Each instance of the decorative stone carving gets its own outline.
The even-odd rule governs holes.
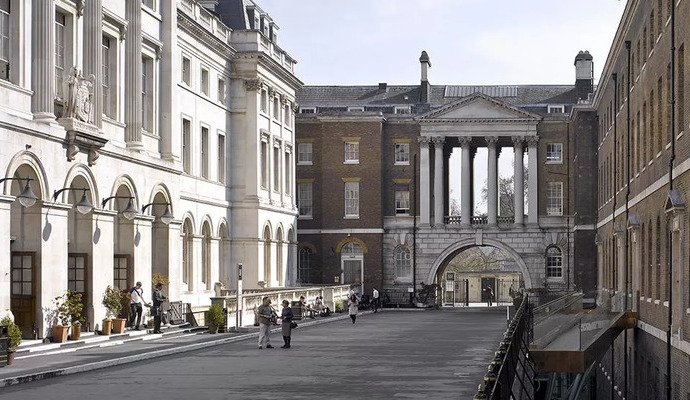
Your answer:
[[[488,146],[494,146],[496,145],[498,141],[498,137],[494,136],[488,136],[484,138]]]
[[[291,101],[286,97],[288,96],[281,96],[281,104],[284,106],[290,105],[291,103]]]
[[[510,139],[512,139],[513,146],[516,148],[522,148],[524,145],[525,138],[522,136],[514,136]]]
[[[530,136],[526,138],[526,140],[528,144],[528,146],[533,147],[537,146],[539,141],[539,137],[537,136]]]
[[[83,16],[84,12],[85,1],[83,0],[76,0],[76,4],[77,13],[78,17],[79,17]]]
[[[245,89],[248,91],[256,91],[260,90],[263,86],[263,80],[259,78],[255,78],[257,79],[249,79],[245,80]]]
[[[298,103],[294,102],[291,102],[291,108],[293,112],[293,113],[297,113],[299,109],[299,107]]]
[[[459,137],[458,140],[461,147],[470,146],[473,138],[465,136],[463,137]]]
[[[438,136],[440,137],[434,137],[433,136],[432,141],[435,146],[441,146],[443,145],[445,141],[445,137],[444,137]]]
[[[278,93],[276,89],[272,87],[269,87],[268,92],[269,97],[272,98],[279,94]]]
[[[424,147],[428,147],[430,142],[429,137],[425,136],[419,136],[418,139],[420,146]]]
[[[126,38],[127,27],[126,25],[123,25],[119,26],[119,38],[120,42],[124,41]]]
[[[81,121],[89,123],[92,121],[92,89],[95,78],[93,74],[87,79],[84,78],[77,67],[73,66],[70,71],[66,80],[66,84],[67,88],[65,105],[63,118],[75,118]]]

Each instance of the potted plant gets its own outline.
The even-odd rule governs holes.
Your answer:
[[[428,285],[423,282],[420,282],[421,288],[417,290],[417,307],[427,307],[432,306],[436,304],[436,293],[441,289],[440,285],[433,283]]]
[[[52,326],[52,338],[53,342],[61,343],[67,341],[70,324],[70,316],[68,308],[66,304],[67,302],[67,293],[64,294],[54,299],[56,312],[57,323]]]
[[[102,304],[106,309],[106,317],[103,321],[102,334],[107,335],[111,333],[114,318],[118,316],[122,310],[122,296],[120,290],[113,288],[109,285],[107,287],[102,300]]]
[[[20,328],[14,322],[9,316],[5,316],[1,321],[0,319],[0,325],[4,325],[7,326],[8,332],[8,352],[7,365],[12,365],[14,361],[16,350],[22,340],[22,333]]]
[[[214,304],[209,307],[207,314],[207,322],[209,329],[209,333],[213,334],[217,333],[220,326],[224,326],[225,319],[222,307],[218,304]]]
[[[64,297],[63,307],[65,312],[69,317],[71,326],[71,334],[70,336],[71,340],[79,340],[80,338],[82,324],[85,324],[84,307],[82,299],[82,293],[70,290],[67,291]]]

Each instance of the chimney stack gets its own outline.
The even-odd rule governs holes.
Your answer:
[[[426,51],[422,51],[421,55],[419,59],[421,66],[421,73],[420,96],[420,103],[427,104],[430,102],[431,86],[428,80],[428,70],[431,66],[430,59]]]
[[[587,50],[581,51],[576,55],[574,64],[576,68],[576,79],[575,86],[577,95],[579,100],[587,100],[590,93],[593,93],[593,57]]]

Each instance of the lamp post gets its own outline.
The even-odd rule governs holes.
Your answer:
[[[33,192],[31,188],[30,183],[34,178],[9,177],[11,178],[4,178],[0,179],[0,183],[1,183],[7,180],[25,180],[27,181],[25,186],[21,193],[17,197],[19,203],[25,208],[33,206],[38,199],[38,198]]]
[[[133,202],[134,196],[111,196],[102,200],[101,207],[104,208],[107,202],[112,199],[119,198],[128,198],[129,200],[127,205],[125,209],[119,212],[128,220],[132,220],[138,214],[138,210],[134,207]]]
[[[146,204],[142,208],[142,213],[144,213],[148,207],[149,207],[153,205],[165,205],[166,207],[163,214],[159,217],[161,222],[166,225],[168,225],[174,218],[173,214],[171,213],[170,206],[171,204],[168,202],[154,202]]]
[[[83,195],[79,202],[75,204],[75,208],[80,214],[84,215],[93,210],[93,206],[90,202],[86,196],[86,191],[91,190],[88,188],[63,188],[55,191],[52,197],[53,203],[57,199],[58,195],[65,191],[72,191],[83,190]]]

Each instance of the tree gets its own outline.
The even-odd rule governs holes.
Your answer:
[[[514,199],[514,174],[507,177],[501,176],[498,177],[498,193],[499,205],[498,216],[515,216]],[[484,205],[488,204],[488,180],[485,180],[485,183],[481,190],[481,198]],[[528,193],[528,170],[526,166],[523,166],[523,180],[524,194]],[[526,201],[523,210],[527,210],[527,205]],[[526,195],[524,199],[528,199]],[[476,212],[475,215],[479,215]]]

